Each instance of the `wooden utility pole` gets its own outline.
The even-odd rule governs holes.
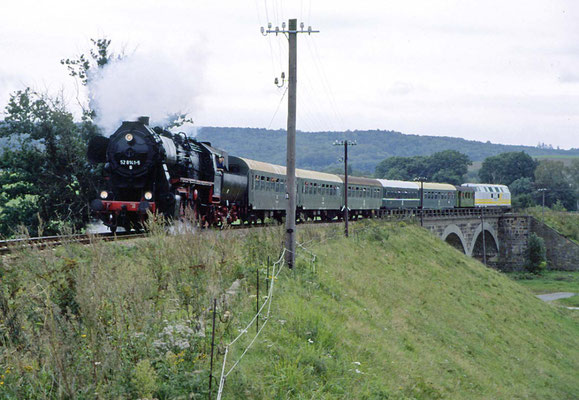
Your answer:
[[[294,267],[295,262],[296,234],[296,193],[297,189],[295,171],[296,149],[295,145],[296,127],[297,79],[297,33],[316,33],[320,31],[313,31],[309,26],[307,30],[304,30],[304,24],[301,22],[301,30],[297,30],[297,19],[290,19],[288,22],[288,30],[285,30],[285,23],[282,24],[282,30],[277,27],[271,30],[271,24],[268,25],[268,29],[261,27],[261,32],[265,35],[271,33],[279,34],[280,33],[287,34],[289,42],[288,89],[288,107],[287,130],[287,152],[286,175],[286,186],[287,188],[286,197],[288,201],[286,212],[286,239],[285,243],[286,253],[286,261],[290,269]]]
[[[413,181],[419,181],[421,185],[420,188],[420,206],[419,204],[420,210],[420,224],[422,228],[423,226],[423,210],[424,194],[423,183],[428,179],[425,177],[417,177],[413,179],[415,180]]]
[[[545,198],[545,192],[550,189],[544,188],[537,189],[539,190],[537,191],[542,193],[542,223],[544,223],[544,216]]]
[[[483,250],[483,263],[485,266],[487,265],[486,248],[485,229],[484,228],[484,207],[481,207],[481,230],[482,234]]]
[[[353,146],[358,143],[355,141],[350,141],[346,140],[342,141],[336,141],[332,144],[337,145],[344,145],[344,162],[345,168],[344,177],[345,175],[344,182],[344,213],[345,229],[344,234],[345,232],[345,237],[349,237],[349,228],[348,223],[349,219],[348,196],[348,146]]]
[[[297,35],[296,31],[297,27],[297,19],[289,19],[289,30],[288,34],[289,38],[288,95],[287,137],[287,149],[286,174],[288,202],[286,213],[286,245],[287,253],[286,260],[290,269],[294,267],[295,261],[296,209],[296,179],[295,172],[296,150],[295,146],[296,138],[296,116],[297,94]]]

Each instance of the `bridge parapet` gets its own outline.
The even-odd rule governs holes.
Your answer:
[[[503,213],[492,213],[488,216],[486,210],[483,217],[478,209],[473,213],[465,213],[461,215],[444,215],[440,217],[433,216],[424,218],[423,226],[467,255],[483,259],[483,243],[482,235],[484,230],[484,236],[487,253],[487,261],[495,262],[499,253],[500,245],[498,230],[499,226],[498,221]]]
[[[546,241],[548,265],[550,269],[579,270],[579,245],[567,239],[531,216],[513,213],[507,213],[502,210],[485,210],[482,216],[479,208],[473,210],[443,210],[436,212],[425,212],[423,219],[423,227],[466,254],[481,260],[483,259],[483,248],[486,248],[486,255],[487,265],[507,271],[520,270],[525,267],[528,242],[530,233],[534,232]]]

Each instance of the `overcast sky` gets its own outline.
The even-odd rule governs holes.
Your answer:
[[[160,110],[188,111],[197,126],[244,126],[280,129],[286,126],[286,87],[276,88],[274,78],[287,70],[287,40],[283,35],[263,37],[258,29],[269,21],[275,26],[293,17],[322,32],[298,37],[298,129],[306,131],[382,129],[422,135],[453,136],[498,143],[536,145],[539,141],[563,148],[579,147],[579,2],[568,0],[453,1],[233,0],[209,1],[147,0],[52,1],[4,0],[0,6],[0,106],[4,108],[10,92],[28,86],[54,94],[63,90],[71,108],[87,97],[83,87],[79,91],[59,61],[88,51],[90,38],[107,37],[113,41],[113,50],[127,54],[123,65],[112,67],[94,84],[95,98],[110,119],[134,117],[112,115],[118,113],[150,114]]]

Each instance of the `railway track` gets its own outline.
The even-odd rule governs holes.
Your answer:
[[[0,255],[7,254],[11,252],[16,251],[34,248],[39,249],[43,249],[55,247],[68,243],[89,244],[94,237],[99,237],[100,240],[109,241],[126,240],[146,237],[147,233],[132,233],[124,232],[113,234],[109,233],[67,235],[11,239],[0,241]],[[447,210],[424,210],[424,219],[438,219],[451,218],[459,216],[481,216],[481,209],[451,209]],[[390,211],[376,216],[380,218],[392,218],[396,219],[415,218],[419,218],[419,210],[388,210]],[[225,230],[232,230],[243,229],[251,227],[264,227],[277,225],[277,223],[260,223],[253,225],[226,225]],[[484,210],[485,216],[490,216],[502,214],[507,210]],[[326,221],[316,220],[302,223],[339,223],[343,221]],[[180,234],[177,230],[174,234]]]
[[[55,236],[36,237],[26,238],[10,239],[0,241],[0,255],[10,253],[14,251],[18,251],[35,248],[36,249],[45,249],[59,246],[65,244],[70,243],[89,244],[93,238],[97,237],[101,240],[107,241],[111,241],[133,239],[141,237],[145,237],[145,234],[127,233],[122,233],[114,235],[107,233],[103,233],[101,234],[82,234]]]

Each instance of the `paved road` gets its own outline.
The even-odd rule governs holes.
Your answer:
[[[572,297],[576,295],[576,293],[566,292],[558,292],[556,293],[552,293],[539,295],[535,296],[544,301],[552,301],[560,299]]]

